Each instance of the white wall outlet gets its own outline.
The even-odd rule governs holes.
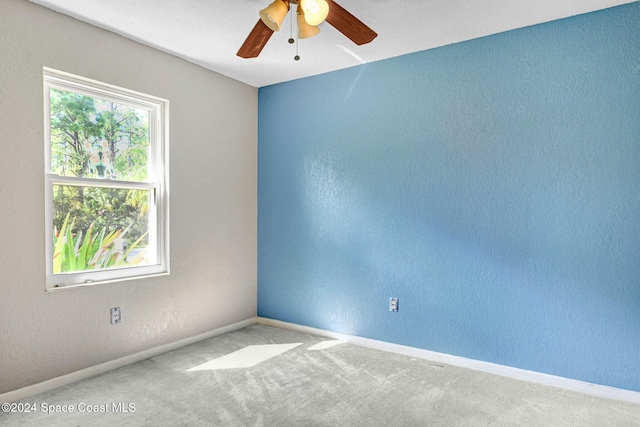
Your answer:
[[[116,308],[111,308],[110,312],[111,316],[111,324],[117,324],[121,322],[121,312],[120,307],[114,307]]]
[[[389,311],[392,312],[398,312],[399,310],[399,299],[395,297],[391,297],[389,300]]]

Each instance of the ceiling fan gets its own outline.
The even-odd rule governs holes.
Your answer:
[[[378,34],[342,7],[332,0],[274,0],[268,7],[260,11],[260,18],[238,51],[237,56],[244,58],[254,58],[258,56],[274,32],[280,30],[281,24],[290,8],[290,3],[297,4],[298,37],[302,39],[314,36],[321,31],[317,26],[325,20],[357,45],[361,45],[371,42]]]

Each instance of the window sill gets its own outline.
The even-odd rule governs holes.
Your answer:
[[[94,286],[97,285],[113,283],[141,279],[145,279],[170,275],[170,272],[162,272],[160,273],[155,273],[137,276],[126,277],[122,278],[101,280],[92,281],[85,283],[74,284],[66,285],[57,285],[46,289],[47,292],[56,292],[70,289],[74,289]]]

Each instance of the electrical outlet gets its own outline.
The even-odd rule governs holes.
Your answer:
[[[114,307],[116,308],[111,308],[110,312],[111,316],[111,324],[119,324],[121,321],[121,312],[120,307]]]
[[[398,312],[399,310],[399,299],[395,297],[391,297],[389,300],[389,311],[392,312]]]

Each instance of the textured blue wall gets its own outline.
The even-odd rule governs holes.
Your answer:
[[[259,94],[259,316],[628,389],[640,391],[640,4],[632,4],[260,89]],[[400,297],[400,313],[388,313],[388,297]]]

